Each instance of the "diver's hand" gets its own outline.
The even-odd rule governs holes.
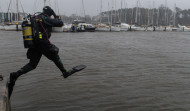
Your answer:
[[[54,11],[52,9],[52,12],[51,12],[55,19],[56,19],[57,16],[56,15]]]

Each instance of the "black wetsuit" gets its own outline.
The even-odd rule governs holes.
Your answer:
[[[11,73],[10,75],[9,92],[9,97],[11,96],[13,89],[14,86],[17,78],[23,74],[24,74],[36,68],[42,56],[43,55],[47,57],[48,59],[52,60],[61,71],[65,79],[66,78],[69,76],[69,72],[67,72],[63,65],[63,64],[58,54],[59,50],[56,46],[49,41],[49,39],[51,35],[52,27],[59,27],[63,26],[63,22],[57,19],[52,19],[50,18],[46,15],[42,13],[43,14],[39,14],[41,15],[36,16],[37,22],[36,24],[38,29],[38,33],[41,32],[39,33],[43,36],[39,36],[39,34],[36,34],[34,38],[35,47],[33,48],[29,48],[27,52],[27,58],[29,59],[29,63],[26,64],[26,65],[16,72]]]
[[[40,20],[37,23],[39,32],[40,32],[42,36],[38,36],[38,35],[34,37],[35,48],[29,48],[27,52],[27,58],[30,59],[29,63],[27,64],[22,68],[20,73],[24,74],[34,69],[35,69],[38,64],[40,60],[42,55],[46,56],[49,59],[53,61],[56,65],[62,72],[66,72],[65,68],[64,68],[60,58],[58,54],[59,50],[56,46],[49,41],[49,39],[51,36],[52,27],[59,27],[63,26],[63,22],[57,19],[52,19],[47,16],[43,15],[45,14],[41,14],[39,15],[35,18]]]

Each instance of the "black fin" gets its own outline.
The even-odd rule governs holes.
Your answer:
[[[72,69],[76,72],[80,71],[86,68],[86,66],[84,65],[79,65],[72,68]]]

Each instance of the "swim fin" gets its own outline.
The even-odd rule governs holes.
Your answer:
[[[65,73],[63,75],[64,78],[68,78],[66,77],[70,76],[75,73],[81,71],[87,67],[84,65],[79,65],[77,66],[76,66],[71,69]]]

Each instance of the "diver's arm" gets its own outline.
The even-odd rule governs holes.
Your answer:
[[[62,21],[57,19],[58,18],[54,19],[48,17],[44,17],[43,20],[44,23],[53,27],[59,27],[63,26],[63,22]]]

